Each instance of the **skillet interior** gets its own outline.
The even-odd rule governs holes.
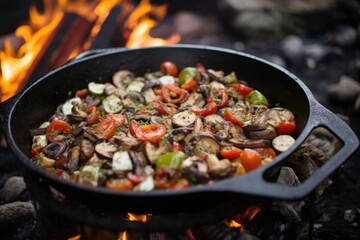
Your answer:
[[[141,76],[148,71],[158,70],[161,62],[167,60],[175,61],[180,69],[187,66],[193,66],[199,62],[207,68],[211,68],[215,70],[223,70],[226,74],[235,71],[239,79],[247,80],[251,86],[261,91],[266,96],[273,107],[277,104],[283,107],[291,109],[294,113],[297,121],[296,135],[300,135],[309,119],[310,109],[309,98],[313,98],[307,89],[296,77],[281,68],[252,56],[234,51],[216,48],[199,46],[175,45],[162,47],[152,47],[140,49],[112,49],[107,52],[75,61],[50,73],[28,88],[21,96],[10,114],[11,136],[14,144],[18,149],[21,160],[29,167],[42,175],[42,171],[29,160],[31,143],[30,129],[38,127],[42,122],[47,120],[54,112],[57,106],[68,98],[69,92],[86,87],[88,82],[95,81],[103,82],[111,81],[111,77],[114,72],[121,69],[127,69]],[[46,173],[44,176],[56,185],[67,188],[76,195],[79,189],[89,190],[70,182],[65,184],[54,177]],[[111,197],[113,195],[122,196],[122,193],[116,193],[102,189],[92,191]],[[132,193],[124,193],[125,197],[132,197]],[[176,194],[167,194],[163,196],[176,196]]]

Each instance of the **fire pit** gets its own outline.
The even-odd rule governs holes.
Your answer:
[[[0,219],[1,223],[9,222],[11,216],[15,216],[11,221],[24,231],[18,231],[6,223],[0,232],[3,239],[22,239],[33,235],[37,239],[78,239],[82,238],[99,239],[239,239],[250,236],[254,239],[299,239],[303,238],[324,239],[335,238],[358,239],[359,206],[357,201],[360,197],[356,175],[360,168],[358,161],[360,155],[359,151],[312,195],[302,201],[288,203],[264,201],[242,206],[236,200],[206,210],[168,216],[145,216],[132,216],[127,213],[106,213],[70,199],[64,200],[50,189],[27,177],[25,185],[22,179],[24,173],[16,163],[16,157],[7,149],[6,144],[2,142],[0,171],[4,174],[1,180],[1,212],[8,213],[9,218]],[[160,24],[151,31],[152,36],[161,36],[162,44],[177,43],[196,43],[220,46],[252,53],[286,67],[300,77],[310,88],[319,102],[343,118],[359,136],[360,131],[357,99],[360,94],[357,90],[359,74],[359,35],[357,31],[359,17],[352,9],[359,8],[355,1],[338,1],[339,5],[325,11],[328,21],[326,27],[319,29],[300,28],[290,35],[285,33],[270,37],[268,32],[252,30],[249,25],[232,25],[236,16],[245,16],[245,10],[237,8],[225,0],[221,7],[215,0],[205,6],[203,3],[189,5],[188,1],[176,2],[156,1],[154,6],[164,9],[163,3],[168,3],[168,16],[163,19],[165,13],[150,13]],[[20,71],[23,82],[14,84],[14,89],[9,92],[4,85],[5,71],[3,67],[0,82],[2,101],[54,68],[61,65],[78,52],[89,49],[119,46],[132,47],[125,45],[134,28],[125,23],[139,5],[146,6],[145,1],[110,6],[103,17],[89,18],[79,13],[68,13],[61,17],[53,31],[27,71]],[[290,180],[277,179],[285,184],[301,182],[316,168],[313,162],[324,157],[321,153],[333,153],[337,148],[337,142],[329,134],[319,130],[310,136],[306,145],[290,158],[287,168],[282,169],[280,173],[297,177]],[[295,159],[300,159],[313,167],[308,172],[299,170]],[[12,193],[6,190],[7,183],[17,187]],[[104,25],[96,34],[93,30],[95,25]],[[345,13],[340,18],[333,20],[336,13]],[[351,36],[355,28],[355,41]],[[66,40],[69,35],[78,37]],[[77,214],[72,214],[72,210],[78,210]],[[324,139],[331,143],[324,144]],[[1,57],[1,65],[5,60]],[[294,16],[302,15],[295,12]],[[19,45],[23,42],[17,39]],[[293,49],[303,49],[297,52]],[[56,201],[51,201],[55,196]]]

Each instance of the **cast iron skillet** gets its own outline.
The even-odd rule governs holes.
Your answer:
[[[288,200],[294,200],[301,199],[308,195],[348,159],[359,146],[359,142],[355,134],[342,120],[318,103],[304,83],[291,73],[284,69],[272,63],[251,55],[227,49],[206,46],[184,45],[178,45],[132,49],[124,49],[114,48],[90,51],[79,55],[63,66],[51,72],[37,81],[15,96],[1,104],[2,127],[8,144],[30,173],[66,195],[88,203],[117,208],[127,211],[142,212],[163,211],[167,205],[166,211],[170,210],[177,211],[184,209],[206,206],[224,201],[228,198],[266,198]],[[116,191],[103,188],[96,188],[78,184],[59,178],[44,171],[30,160],[31,142],[30,129],[36,128],[52,114],[58,105],[68,98],[69,91],[85,88],[90,81],[110,81],[113,73],[121,69],[126,69],[142,76],[147,70],[158,70],[161,62],[166,60],[175,61],[180,69],[187,66],[193,66],[199,62],[207,68],[222,70],[226,73],[235,71],[239,79],[244,79],[253,87],[261,91],[268,99],[271,105],[278,104],[293,111],[297,122],[297,128],[295,132],[297,139],[295,143],[287,152],[280,154],[270,163],[265,166],[239,177],[223,180],[212,185],[196,187],[182,190],[161,190],[148,192]],[[300,185],[293,187],[278,184],[271,182],[274,177],[289,155],[297,149],[315,127],[322,126],[328,129],[339,138],[343,145],[341,149],[325,164],[309,178]]]

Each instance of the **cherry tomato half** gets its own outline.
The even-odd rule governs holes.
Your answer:
[[[296,126],[296,124],[294,123],[281,121],[278,125],[277,130],[277,134],[280,135],[289,135],[295,130]]]
[[[68,123],[62,120],[55,120],[50,123],[46,130],[46,137],[48,141],[53,142],[58,141],[56,140],[64,139],[62,138],[64,137],[59,135],[63,133],[68,134],[70,134],[72,130],[72,126]]]
[[[191,111],[197,115],[203,116],[204,117],[208,115],[216,113],[218,108],[216,103],[212,101],[210,101],[203,107],[205,108],[200,108],[196,106],[193,106],[191,109]]]
[[[132,183],[129,179],[125,178],[121,179],[110,179],[105,182],[105,186],[108,188],[115,190],[131,190],[133,188],[133,184]]]
[[[165,102],[175,104],[180,103],[186,96],[186,92],[185,90],[178,87],[179,86],[171,85],[163,85],[162,88],[162,95],[164,99]]]
[[[125,122],[125,116],[121,114],[117,113],[113,113],[108,115],[111,115],[114,121],[115,127],[117,128],[123,126]]]
[[[174,76],[174,77],[177,76],[178,72],[178,68],[177,66],[174,62],[170,61],[165,61],[161,63],[160,67],[160,71],[164,74]]]
[[[241,154],[243,150],[239,148],[232,146],[226,146],[220,150],[220,154],[223,158],[230,159],[230,160],[233,159],[240,157]]]
[[[138,122],[135,120],[131,120],[129,124],[129,130],[132,135],[135,135],[136,130],[139,126]]]
[[[257,168],[261,166],[262,164],[262,162],[261,155],[253,149],[245,148],[241,154],[240,157],[240,161],[246,170],[248,172]]]
[[[86,109],[86,111],[89,115],[88,114],[87,119],[86,121],[87,125],[91,125],[95,124],[99,121],[100,113],[100,112],[96,107],[92,106],[94,107],[90,107]]]
[[[224,89],[214,89],[210,92],[210,96],[209,96],[207,101],[212,101],[216,102],[218,108],[224,107],[229,101],[229,97],[227,91]],[[218,101],[213,101],[216,99]]]
[[[229,121],[238,125],[242,127],[244,123],[243,123],[242,119],[241,119],[230,111],[229,109],[225,109],[224,114],[224,119],[227,121]]]
[[[100,123],[96,128],[95,126],[95,130],[99,132],[103,138],[107,140],[111,138],[115,133],[116,129],[115,124],[115,122],[113,118],[110,114],[107,114],[103,116],[103,118]]]
[[[166,133],[166,127],[161,124],[150,124],[148,125],[142,125],[137,128],[135,132],[136,137],[140,139],[141,139],[142,142],[149,142],[155,144],[159,143],[162,138]]]

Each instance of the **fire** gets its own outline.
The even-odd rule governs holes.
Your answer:
[[[152,6],[148,0],[142,0],[138,7],[132,13],[125,24],[126,29],[130,29],[132,30],[128,38],[126,45],[126,47],[130,48],[134,48],[146,46],[158,46],[178,43],[180,40],[180,34],[175,33],[166,39],[158,38],[153,38],[150,34],[151,29],[155,26],[157,22],[148,16],[151,15],[160,20],[163,19],[166,14],[168,6],[169,5],[165,4],[158,6]]]
[[[152,6],[148,0],[142,0],[135,9],[130,0],[57,0],[47,1],[43,0],[44,4],[44,10],[42,14],[33,5],[29,12],[29,23],[18,27],[15,32],[16,37],[26,42],[18,49],[14,49],[10,41],[6,41],[4,45],[4,50],[0,52],[0,102],[4,101],[17,93],[23,86],[23,82],[30,76],[33,69],[41,59],[43,52],[50,43],[52,38],[65,14],[73,12],[95,23],[91,30],[86,42],[81,46],[77,46],[71,53],[68,59],[70,59],[81,51],[89,49],[92,40],[96,37],[109,13],[112,8],[120,3],[123,8],[132,8],[133,10],[125,24],[125,28],[129,34],[126,47],[133,48],[144,46],[164,45],[178,43],[181,37],[177,34],[173,34],[166,39],[150,37],[150,32],[157,22],[148,16],[151,15],[160,21],[166,14],[168,5],[164,4],[157,6]]]
[[[245,223],[249,223],[261,210],[261,208],[257,206],[249,206],[245,211],[245,212],[236,215],[235,218],[225,222],[226,225],[233,228],[237,228],[242,229]]]

